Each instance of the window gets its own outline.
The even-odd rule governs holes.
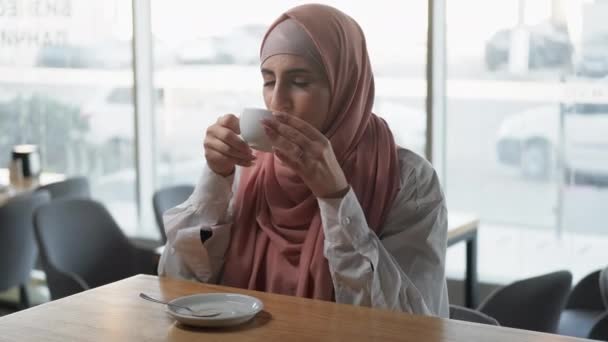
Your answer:
[[[156,0],[152,2],[152,29],[159,40],[171,45],[175,55],[175,64],[165,69],[156,68],[156,86],[166,91],[163,109],[157,109],[160,125],[157,129],[158,177],[160,186],[175,183],[196,183],[203,161],[202,142],[206,127],[215,122],[218,117],[226,113],[239,113],[246,106],[264,107],[262,96],[262,80],[259,70],[259,48],[266,29],[283,11],[308,1],[266,1],[262,4],[246,1],[233,1],[211,5],[198,1],[183,2],[177,7],[172,1]],[[365,32],[376,81],[376,99],[374,111],[386,119],[393,129],[397,142],[419,153],[424,154],[426,125],[424,104],[426,93],[425,71],[426,63],[426,2],[408,2],[389,0],[372,3],[335,0],[321,2],[337,7],[355,18]],[[408,32],[400,36],[395,40],[395,32]]]
[[[464,0],[445,1],[447,26],[446,136],[436,136],[435,146],[446,146],[441,162],[449,209],[476,213],[481,216],[480,273],[482,280],[502,282],[559,268],[571,268],[577,278],[600,266],[597,261],[607,259],[601,244],[606,244],[605,215],[608,198],[608,50],[606,46],[608,3],[597,0],[542,0],[500,1]],[[151,0],[151,32],[142,24],[154,52],[153,57],[155,118],[142,111],[137,119],[150,119],[155,130],[135,129],[132,1],[113,0],[101,2],[78,0],[0,0],[0,150],[7,151],[15,144],[31,143],[40,145],[43,170],[71,175],[85,174],[91,179],[93,196],[105,204],[128,235],[154,235],[156,227],[141,227],[138,208],[151,207],[151,200],[136,197],[136,180],[149,189],[176,183],[196,183],[203,163],[202,142],[206,128],[224,113],[238,113],[246,106],[263,106],[258,54],[261,40],[269,24],[285,10],[307,1],[294,0],[236,1],[214,4],[198,1]],[[376,82],[375,112],[387,120],[398,143],[423,155],[426,133],[426,69],[427,1],[380,0],[373,3],[342,0],[321,1],[337,7],[354,17],[365,31]],[[135,143],[153,135],[155,167],[135,171],[136,162],[145,159],[135,151]],[[459,249],[448,250],[448,275],[457,277],[461,275]],[[0,153],[0,167],[8,167],[9,153]]]
[[[608,55],[606,45],[597,43],[608,31],[604,18],[608,15],[608,4],[604,1],[499,1],[464,0],[456,2],[447,1],[447,49],[448,53],[446,165],[448,205],[450,209],[476,212],[481,216],[480,273],[481,280],[503,282],[556,269],[570,268],[577,279],[604,265],[606,254],[602,246],[608,238],[605,225],[608,194],[608,118],[607,97]],[[459,276],[460,267],[452,262],[447,274]],[[458,250],[449,250],[448,260],[459,260]],[[475,9],[475,25],[471,25],[471,9]]]
[[[132,21],[130,1],[112,1],[94,2],[79,0],[11,0],[0,2],[0,152],[0,167],[8,167],[11,147],[16,144],[32,143],[40,146],[43,170],[71,175],[86,175],[91,182],[93,196],[103,202],[127,233],[134,234],[136,229],[134,157],[134,103],[128,91],[133,85],[131,35]]]
[[[134,96],[132,87],[119,87],[111,90],[105,100],[108,103],[118,105],[128,105],[132,106],[134,102]],[[164,99],[164,92],[160,89],[156,89],[154,93],[156,105],[162,106]]]

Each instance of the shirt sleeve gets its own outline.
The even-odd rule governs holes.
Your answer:
[[[334,284],[336,302],[368,306],[419,314],[447,317],[449,308],[445,275],[445,258],[447,239],[447,213],[444,197],[436,173],[427,161],[407,150],[399,150],[402,174],[401,188],[381,233],[377,235],[369,228],[357,198],[352,189],[343,199],[318,199],[325,236],[324,253],[327,259]]]
[[[223,266],[225,253],[229,245],[232,215],[231,214],[235,180],[238,176],[238,169],[232,176],[224,177],[215,173],[205,165],[201,176],[192,195],[183,203],[165,212],[163,218],[167,238],[167,242],[159,263],[158,270],[158,275],[214,283],[218,281],[219,274]],[[202,244],[201,240],[201,230],[211,231],[211,237]]]

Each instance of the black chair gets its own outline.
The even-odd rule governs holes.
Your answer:
[[[551,333],[556,332],[561,313],[571,286],[572,276],[569,271],[559,271],[515,282],[492,293],[479,307],[479,311],[496,319],[502,326]]]
[[[156,221],[161,234],[162,242],[166,244],[166,235],[163,220],[163,213],[169,209],[174,207],[179,204],[183,203],[194,191],[194,186],[190,185],[177,185],[160,189],[153,194],[153,204]]]
[[[52,299],[58,299],[84,290],[113,282],[140,273],[155,274],[157,258],[153,251],[136,248],[132,245],[103,205],[91,199],[62,199],[53,201],[38,208],[34,216],[35,232],[43,268],[45,272]]]
[[[603,341],[608,341],[608,312],[604,312],[597,320],[586,338]]]
[[[39,187],[40,190],[45,190],[49,192],[52,199],[69,198],[91,198],[91,193],[89,183],[87,177],[72,177],[58,182],[52,183]]]
[[[498,326],[499,324],[497,320],[479,311],[472,309],[456,305],[450,305],[449,310],[449,318],[451,319],[484,324],[493,325]]]
[[[608,272],[608,266],[607,268],[590,273],[577,283],[570,293],[568,299],[565,309],[561,314],[558,331],[559,334],[585,338],[591,338],[591,333],[598,324],[597,332],[602,324],[607,325],[605,316],[608,309],[607,303],[605,299],[608,294],[607,282]]]
[[[22,194],[12,198],[0,208],[0,291],[4,291],[19,285],[20,295],[20,307],[25,308],[30,306],[27,290],[27,284],[38,253],[34,236],[34,232],[32,221],[35,209],[50,200],[50,195],[46,192],[41,191],[39,192]]]

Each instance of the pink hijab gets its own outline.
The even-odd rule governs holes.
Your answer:
[[[334,300],[333,285],[327,261],[323,254],[324,236],[317,199],[293,171],[279,162],[269,153],[259,153],[256,166],[242,169],[238,191],[235,198],[235,216],[230,245],[226,255],[222,283],[230,286],[290,295],[327,300]],[[316,47],[316,52],[303,56],[312,60],[319,58],[329,80],[332,97],[326,135],[330,141],[337,158],[364,212],[369,228],[378,233],[383,225],[399,188],[399,169],[394,139],[386,123],[371,112],[374,96],[374,82],[363,33],[357,23],[347,15],[330,6],[311,4],[293,8],[277,19],[267,32],[262,45],[262,57],[270,33],[282,22],[290,19],[299,25]]]

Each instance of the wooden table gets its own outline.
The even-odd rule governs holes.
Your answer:
[[[0,318],[0,340],[25,342],[30,341],[104,341],[220,341],[224,342],[241,341],[426,341],[474,342],[479,341],[507,342],[518,341],[581,341],[573,338],[506,328],[400,313],[271,294],[142,275],[138,275],[121,281]],[[211,292],[229,292],[253,295],[263,301],[265,309],[251,321],[239,327],[204,329],[189,328],[176,323],[166,315],[163,306],[137,298],[140,291],[167,300],[186,295]]]
[[[465,291],[464,301],[466,306],[470,308],[475,308],[478,303],[478,287],[477,264],[477,240],[479,223],[479,219],[476,215],[456,212],[450,212],[448,215],[448,247],[460,242],[466,242],[466,270],[464,287]]]

